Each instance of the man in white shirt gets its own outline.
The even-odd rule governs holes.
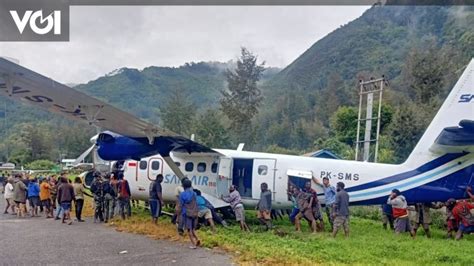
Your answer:
[[[10,177],[6,183],[4,190],[4,196],[7,204],[5,209],[4,214],[6,214],[8,213],[8,209],[11,208],[13,214],[14,212],[15,214],[15,205],[13,199],[13,183],[12,185],[13,181]]]

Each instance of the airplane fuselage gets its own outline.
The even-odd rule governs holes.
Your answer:
[[[260,197],[260,184],[266,182],[273,195],[273,207],[278,208],[290,208],[292,204],[287,194],[289,181],[301,187],[310,180],[313,188],[318,192],[320,201],[324,204],[323,188],[312,181],[311,176],[321,181],[325,176],[329,179],[331,185],[335,186],[337,182],[344,182],[349,193],[351,204],[379,204],[385,202],[392,189],[396,188],[403,191],[409,202],[423,202],[444,201],[450,198],[465,198],[465,186],[474,184],[473,170],[474,156],[470,153],[460,153],[446,154],[432,159],[426,163],[415,165],[402,164],[396,165],[308,157],[243,151],[214,149],[220,154],[193,154],[175,153],[171,156],[181,170],[193,183],[193,187],[214,198],[210,202],[215,203],[221,195],[226,195],[231,184],[237,185],[246,207],[254,207]],[[175,188],[180,185],[180,181],[160,155],[156,155],[137,161],[129,160],[124,163],[124,176],[130,183],[133,199],[148,200],[149,185],[158,173],[164,175],[163,188],[163,196],[166,201],[176,201]]]

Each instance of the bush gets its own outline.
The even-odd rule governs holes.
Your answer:
[[[37,160],[30,163],[26,164],[25,168],[32,170],[50,170],[54,168],[55,167],[55,163],[48,160]]]
[[[352,216],[358,217],[371,220],[377,221],[381,221],[381,211],[379,206],[352,206],[350,210]]]

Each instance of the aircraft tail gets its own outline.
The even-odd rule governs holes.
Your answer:
[[[443,104],[428,127],[405,163],[411,164],[412,163],[417,164],[425,162],[446,153],[474,152],[474,57],[468,65]]]

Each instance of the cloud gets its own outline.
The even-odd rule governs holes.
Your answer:
[[[42,43],[36,42],[0,43],[0,55],[7,56],[19,59],[21,64],[61,82],[68,83],[83,83],[97,78],[120,67],[142,68],[153,65],[158,66],[178,66],[191,61],[226,61],[237,58],[241,46],[245,46],[256,54],[270,66],[285,67],[311,46],[315,42],[342,25],[360,16],[369,7],[363,6],[194,6],[107,6],[101,7],[93,6],[71,6],[71,24],[70,43]]]

